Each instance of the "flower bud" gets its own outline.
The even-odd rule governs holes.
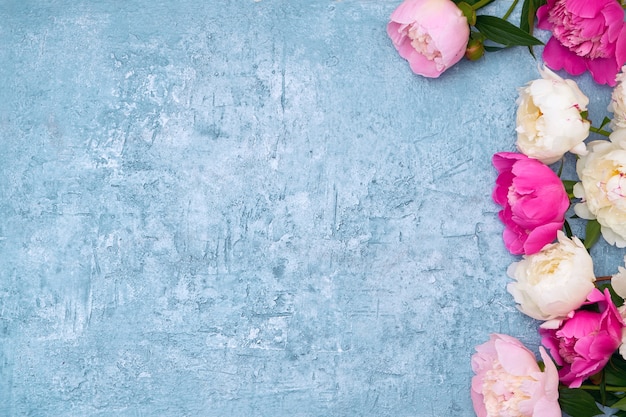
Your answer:
[[[485,49],[482,40],[478,39],[470,39],[467,46],[465,54],[466,58],[471,61],[475,61],[479,59],[484,55]]]

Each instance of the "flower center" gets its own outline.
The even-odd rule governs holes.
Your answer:
[[[417,23],[412,23],[409,28],[407,34],[411,41],[411,46],[419,53],[429,60],[434,62],[439,71],[445,68],[445,66],[442,61],[442,54],[436,47],[430,35]]]
[[[511,416],[530,417],[530,416],[522,413],[519,408],[519,403],[531,399],[527,391],[522,389],[525,382],[534,382],[535,380],[528,376],[520,376],[512,375],[506,372],[500,363],[496,362],[491,370],[487,371],[484,377],[482,389],[485,407],[489,416],[498,417],[507,417]]]
[[[559,355],[565,362],[570,364],[574,362],[580,355],[577,354],[575,350],[575,345],[578,339],[574,338],[570,338],[562,337],[559,342]]]
[[[585,34],[584,29],[591,23],[591,19],[582,18],[570,12],[566,6],[566,0],[558,0],[549,13],[548,21],[553,24],[553,35],[560,43],[579,56],[592,59],[609,57],[609,52],[602,41],[602,36],[605,30],[599,31],[593,31],[593,35]],[[589,20],[589,22],[584,21]]]
[[[605,184],[602,184],[607,199],[617,208],[623,211],[626,211],[626,174],[620,170],[615,169],[611,176]]]

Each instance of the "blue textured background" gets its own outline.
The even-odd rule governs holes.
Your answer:
[[[523,47],[490,55],[477,63],[462,62],[435,81],[415,76],[391,46],[384,28],[398,1],[358,0],[299,2],[285,0],[239,1],[3,1],[0,11],[0,416],[473,416],[469,394],[470,354],[492,331],[512,334],[537,349],[536,323],[517,312],[506,290],[506,268],[514,259],[503,248],[496,206],[489,200],[495,174],[489,160],[494,152],[513,149],[516,88],[537,77],[537,63]],[[576,79],[591,99],[591,118],[600,121],[611,91],[584,76]],[[623,254],[602,244],[595,251],[598,274],[613,274]],[[493,12],[502,15],[509,3],[503,2]]]

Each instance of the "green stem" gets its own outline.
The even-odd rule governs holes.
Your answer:
[[[507,20],[515,8],[518,2],[518,0],[514,0],[510,7],[507,11],[503,17],[503,20]]]
[[[610,386],[606,386],[605,385],[604,390],[610,392],[626,392],[626,387]],[[580,389],[594,391],[600,391],[602,387],[595,385],[582,385],[581,384]]]
[[[473,10],[477,10],[485,6],[495,0],[481,0],[471,6]]]
[[[590,128],[589,128],[591,132],[597,133],[607,137],[610,136],[610,132],[597,128],[590,126]]]

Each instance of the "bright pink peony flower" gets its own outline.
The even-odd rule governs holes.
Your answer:
[[[505,227],[503,237],[506,248],[513,254],[523,254],[530,255],[538,252],[547,244],[553,242],[564,223],[564,215],[569,206],[569,199],[561,181],[555,173],[545,165],[520,153],[502,152],[494,155],[493,163],[499,174],[492,197],[495,202],[504,208],[498,214]]]
[[[611,299],[609,290],[605,288],[604,293],[594,288],[587,298],[587,305],[597,303],[599,312],[584,310],[576,310],[571,318],[565,319],[558,329],[539,329],[542,336],[542,344],[549,349],[552,356],[557,364],[562,367],[559,371],[560,381],[572,388],[579,388],[584,380],[601,370],[606,364],[612,355],[620,346],[622,339],[623,320]]]
[[[408,61],[413,72],[420,75],[433,78],[439,77],[444,71],[459,61],[464,55],[470,34],[468,22],[458,7],[451,0],[405,0],[392,14],[387,27],[387,32],[399,54]]]
[[[525,416],[534,417],[561,417],[562,414],[558,402],[558,373],[556,367],[544,349],[540,347],[541,357],[545,364],[545,371],[541,372],[534,355],[518,340],[510,336],[498,334],[492,334],[489,341],[476,347],[476,352],[471,359],[472,369],[476,375],[472,378],[471,395],[475,411],[478,417],[488,417],[492,416],[509,417]]]
[[[626,25],[624,21],[624,12],[619,2],[615,0],[548,0],[546,4],[538,9],[537,14],[539,28],[552,31],[553,36],[546,45],[543,52],[543,58],[547,66],[555,70],[563,69],[573,75],[580,75],[588,69],[596,82],[612,86],[616,84],[615,77],[621,67],[626,61]]]

